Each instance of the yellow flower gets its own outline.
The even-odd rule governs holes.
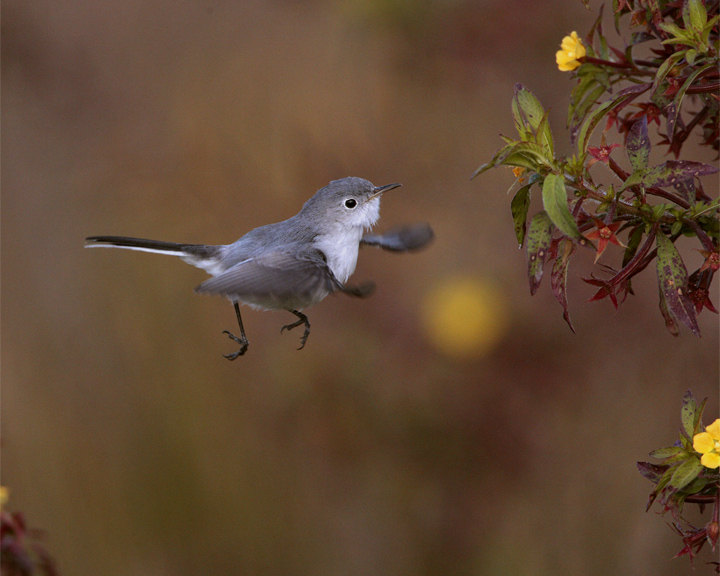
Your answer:
[[[706,431],[695,435],[693,441],[693,448],[702,455],[701,464],[708,468],[718,468],[720,465],[720,418],[706,427]]]
[[[578,59],[586,56],[586,50],[582,42],[574,30],[570,35],[563,38],[561,45],[561,50],[556,53],[556,62],[560,71],[572,71],[580,66]]]

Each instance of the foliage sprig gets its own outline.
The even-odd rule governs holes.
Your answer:
[[[567,296],[567,271],[577,245],[596,249],[596,263],[610,243],[625,248],[619,268],[603,265],[585,281],[598,288],[591,301],[608,298],[616,308],[633,292],[631,280],[655,260],[659,291],[659,306],[669,332],[677,336],[681,322],[699,337],[697,315],[705,308],[718,313],[708,296],[714,273],[720,268],[718,201],[704,192],[701,178],[718,172],[716,166],[678,158],[690,134],[700,134],[700,144],[719,150],[720,99],[718,1],[687,0],[673,1],[613,0],[615,29],[625,17],[634,31],[623,49],[611,47],[602,31],[602,10],[584,42],[575,33],[565,38],[556,57],[560,70],[573,70],[577,85],[572,89],[567,120],[574,152],[571,156],[557,157],[546,109],[526,87],[517,83],[512,101],[512,113],[518,138],[501,136],[505,143],[488,163],[479,166],[472,178],[498,165],[512,166],[521,185],[510,204],[518,244],[526,247],[531,294],[537,292],[547,263],[553,262],[550,284],[571,330]],[[690,275],[675,244],[681,236],[694,237],[706,262]],[[656,124],[657,146],[665,146],[677,159],[650,166],[651,138],[649,127]],[[607,136],[612,130],[623,136],[627,170],[612,156],[619,144],[607,145]],[[543,210],[528,218],[531,194],[537,186],[542,194]],[[650,57],[639,58],[635,55],[638,44],[648,44]],[[599,146],[590,146],[592,136],[604,121]],[[589,169],[596,164],[606,165],[604,174]],[[627,233],[625,243],[617,235]]]

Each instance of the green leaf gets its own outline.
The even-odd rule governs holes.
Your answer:
[[[660,459],[664,459],[675,456],[679,454],[684,454],[685,450],[681,447],[677,446],[670,446],[668,447],[662,448],[652,451],[649,455],[654,458]]]
[[[643,170],[648,167],[649,156],[651,148],[650,141],[648,135],[647,115],[643,115],[641,119],[634,123],[628,133],[625,144],[628,156],[633,170]]]
[[[563,317],[574,334],[575,332],[570,319],[569,314],[567,296],[567,273],[570,259],[576,249],[576,245],[569,238],[562,238],[559,243],[557,250],[557,257],[553,266],[551,274],[551,285],[553,293],[560,304],[563,308]]]
[[[494,156],[490,162],[481,165],[472,175],[471,180],[482,173],[494,167],[499,163],[509,154],[512,149],[516,144],[516,142],[512,142],[497,150]]]
[[[538,143],[543,149],[546,156],[550,158],[554,158],[554,144],[552,134],[549,123],[549,111],[546,111],[537,130],[537,139]]]
[[[680,490],[695,480],[702,470],[702,466],[698,458],[694,457],[691,457],[682,464],[679,465],[673,472],[669,485],[676,490]]]
[[[690,390],[687,390],[683,397],[681,409],[681,419],[682,429],[689,439],[694,436],[695,422],[697,414],[698,406],[696,401]]]
[[[672,143],[674,134],[674,130],[677,119],[685,94],[699,76],[709,69],[716,68],[716,62],[711,62],[698,68],[691,74],[690,74],[676,94],[672,103],[666,108],[667,116],[667,134],[668,140]]]
[[[606,88],[601,85],[597,85],[582,101],[578,103],[574,109],[571,108],[572,114],[568,121],[568,125],[571,129],[572,133],[578,129],[578,125],[584,120],[589,110],[596,104],[598,99],[607,91]]]
[[[574,140],[577,142],[579,155],[586,152],[590,137],[601,120],[609,113],[622,107],[650,88],[652,84],[648,83],[646,84],[634,85],[619,92],[601,105],[585,118],[585,120],[580,127]]]
[[[700,336],[700,332],[696,317],[696,312],[694,304],[687,294],[688,273],[681,257],[673,243],[659,230],[657,236],[657,271],[659,286],[671,316],[687,325],[695,335]]]
[[[523,246],[526,230],[526,226],[527,214],[530,203],[530,189],[533,184],[528,184],[519,189],[511,202],[511,209],[516,237],[521,248]]]
[[[511,106],[516,128],[522,140],[529,140],[531,136],[535,133],[545,113],[544,109],[537,98],[523,85],[519,83],[515,85],[515,91]]]
[[[543,155],[552,158],[554,153],[553,139],[543,106],[533,93],[521,84],[516,84],[514,96],[512,102],[512,111],[517,131],[523,141],[533,141],[542,147]]]
[[[655,490],[656,494],[660,492],[669,484],[672,477],[673,469],[668,469],[660,478],[657,482]],[[648,507],[649,509],[649,504]]]
[[[673,67],[685,56],[685,51],[681,50],[672,54],[659,67],[652,85],[652,93],[654,94],[659,86]]]
[[[693,432],[691,437],[698,433],[701,425],[702,415],[704,411],[708,398],[706,397],[701,403],[697,409],[695,415],[693,423]]]
[[[717,22],[720,21],[720,13],[712,18],[707,22],[701,35],[701,39],[704,45],[708,45],[709,35],[711,31]]]
[[[568,207],[567,193],[563,177],[555,174],[549,174],[545,179],[542,188],[543,207],[552,221],[559,230],[572,239],[579,240],[583,238]]]
[[[685,31],[676,24],[672,22],[665,22],[658,25],[659,28],[666,32],[670,35],[676,38],[680,38],[685,39],[689,38]],[[663,41],[667,43],[667,40]]]
[[[523,167],[533,171],[537,171],[538,166],[552,163],[545,155],[542,147],[536,143],[530,142],[512,142],[498,150],[490,162],[481,165],[472,175],[471,180],[488,170],[498,165],[507,165]]]
[[[684,4],[682,13],[685,26],[686,29],[692,28],[699,33],[703,30],[707,22],[707,12],[701,0],[686,0]]]
[[[683,447],[681,447],[682,452],[667,458],[663,461],[663,464],[672,465],[685,460],[689,457],[692,453]]]
[[[500,163],[507,165],[512,165],[526,167],[533,171],[537,172],[539,167],[550,165],[552,161],[546,156],[542,147],[536,143],[530,142],[519,142],[512,148],[506,156],[501,158]]]
[[[623,256],[622,267],[623,268],[629,263],[637,251],[643,236],[644,230],[644,225],[636,226],[629,235],[626,249]]]
[[[711,479],[703,476],[704,477],[698,477],[685,487],[684,491],[688,495],[696,494],[703,490],[708,483],[709,483]]]
[[[531,294],[535,294],[540,284],[543,273],[543,268],[551,241],[552,234],[555,227],[551,219],[545,211],[539,211],[531,220],[527,235],[526,245],[526,249],[528,268],[528,273]]]

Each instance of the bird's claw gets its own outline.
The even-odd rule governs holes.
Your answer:
[[[223,334],[227,334],[229,338],[239,344],[240,348],[237,352],[229,354],[223,354],[223,356],[229,360],[234,360],[243,355],[247,351],[249,343],[246,337],[243,335],[242,339],[236,336],[227,330],[223,330]]]
[[[310,332],[310,324],[306,317],[305,317],[291,324],[283,326],[281,329],[281,335],[284,330],[291,330],[301,325],[305,324],[305,330],[303,334],[300,339],[301,343],[300,347],[296,350],[300,350],[304,348]]]

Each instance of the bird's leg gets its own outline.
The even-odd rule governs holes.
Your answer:
[[[286,329],[291,330],[303,324],[305,325],[305,329],[304,333],[301,338],[301,345],[298,350],[302,349],[305,345],[310,332],[310,324],[307,316],[300,312],[296,310],[288,310],[293,314],[299,318],[299,320],[291,324],[283,326],[281,329],[281,333]]]
[[[228,337],[240,345],[240,349],[236,352],[231,354],[222,354],[229,360],[234,360],[245,353],[249,344],[245,334],[238,302],[234,302],[234,306],[239,326],[241,333],[241,337],[239,338],[227,330],[223,331],[223,334],[228,334]]]

